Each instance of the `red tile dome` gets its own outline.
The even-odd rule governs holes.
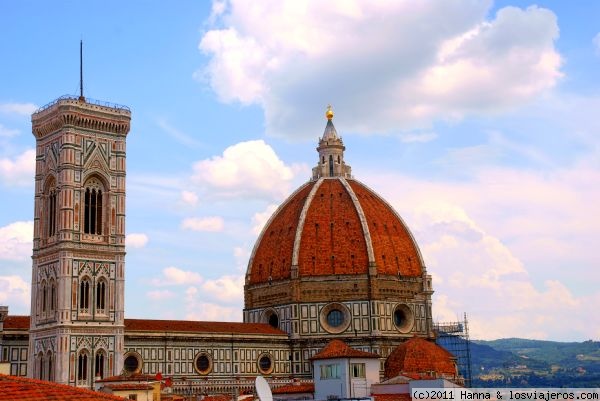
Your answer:
[[[303,278],[330,275],[363,275],[369,273],[369,266],[375,266],[377,275],[389,275],[409,277],[422,276],[423,264],[417,245],[405,224],[392,207],[373,191],[357,180],[340,177],[330,177],[311,181],[301,187],[282,204],[265,226],[254,248],[247,271],[246,284],[251,285],[289,279],[293,276],[293,270],[297,270],[297,278]]]
[[[440,346],[431,341],[418,337],[414,337],[409,339],[395,348],[386,360],[384,377],[388,379],[401,375],[412,377],[441,377],[451,379],[457,378],[457,371],[455,357],[449,352]]]

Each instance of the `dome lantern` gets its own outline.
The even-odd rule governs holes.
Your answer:
[[[331,105],[328,105],[325,115],[327,122],[323,135],[319,141],[319,145],[316,149],[319,154],[319,160],[317,166],[313,168],[313,181],[322,177],[340,177],[351,178],[351,167],[344,162],[344,155],[345,147],[341,138],[338,134],[332,122],[334,115]]]

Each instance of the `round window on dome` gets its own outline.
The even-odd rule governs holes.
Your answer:
[[[270,308],[264,311],[263,311],[260,322],[266,323],[275,328],[279,328],[279,324],[280,322],[279,317],[275,309]]]
[[[262,354],[263,355],[260,355],[257,364],[258,362],[258,368],[261,374],[270,374],[273,370],[273,361],[271,355],[267,354]]]
[[[344,332],[350,326],[351,317],[350,310],[344,304],[338,303],[330,303],[321,310],[319,319],[321,325],[327,332],[335,334]]]
[[[197,372],[202,375],[206,375],[212,371],[212,357],[208,354],[203,352],[198,354],[195,359],[194,363],[194,367]]]
[[[126,372],[131,373],[140,373],[142,366],[142,361],[141,357],[138,353],[134,352],[130,352],[125,354],[124,359],[124,364],[123,368]]]
[[[343,323],[343,314],[340,310],[336,309],[332,309],[327,315],[327,320],[328,324],[332,327],[338,327],[342,325]]]
[[[393,314],[393,323],[399,332],[406,333],[410,332],[413,326],[414,322],[413,312],[408,305],[404,304],[400,304],[395,307]]]

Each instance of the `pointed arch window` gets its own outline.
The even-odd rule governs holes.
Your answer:
[[[88,180],[85,186],[84,201],[84,233],[89,234],[102,235],[103,211],[103,187],[100,181],[93,177],[92,179]]]
[[[106,296],[106,290],[107,285],[105,280],[102,279],[97,283],[96,288],[96,308],[98,312],[104,312],[105,308]]]
[[[54,280],[51,281],[50,290],[50,309],[51,311],[55,311],[56,309],[56,285],[54,281]]]
[[[48,351],[47,358],[47,373],[48,381],[54,381],[53,359],[53,356],[51,352],[52,351]]]
[[[90,287],[90,282],[88,278],[84,278],[80,283],[79,288],[79,308],[85,312],[89,310]]]
[[[46,184],[44,205],[44,213],[42,214],[42,218],[45,226],[42,230],[42,233],[46,235],[48,238],[53,236],[56,234],[57,222],[57,206],[58,192],[56,186],[56,182],[53,176],[47,184]]]
[[[88,357],[87,352],[83,351],[79,354],[78,358],[77,373],[77,378],[79,382],[86,382],[88,378]]]
[[[41,301],[41,305],[42,313],[45,313],[47,309],[47,285],[45,281],[42,282]]]
[[[96,353],[95,360],[94,377],[99,378],[104,378],[104,372],[105,356],[103,351],[99,351]]]

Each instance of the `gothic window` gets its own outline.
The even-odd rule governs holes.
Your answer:
[[[41,305],[42,313],[45,313],[47,309],[47,286],[45,281],[42,282],[41,301]]]
[[[42,352],[41,351],[38,355],[38,377],[40,380],[44,380],[44,357]]]
[[[46,214],[47,213],[46,221],[47,225],[47,236],[50,237],[54,236],[56,232],[56,227],[57,221],[56,217],[57,213],[57,191],[53,186],[48,193]]]
[[[105,307],[106,290],[106,286],[107,286],[105,281],[101,279],[97,284],[96,287],[96,309],[99,311],[104,311]]]
[[[89,309],[90,287],[90,282],[88,278],[84,278],[80,283],[79,288],[79,308],[87,311]]]
[[[47,358],[47,376],[49,381],[54,381],[53,359],[53,357],[51,351],[48,351]]]
[[[99,180],[93,178],[88,180],[85,186],[84,203],[84,233],[89,234],[95,234],[99,235],[102,234],[103,198],[103,187]]]
[[[83,351],[79,354],[78,358],[77,377],[78,381],[82,381],[83,382],[87,381],[88,373],[88,357],[87,352]]]
[[[96,354],[95,359],[95,363],[94,376],[97,378],[104,378],[104,371],[105,359],[104,352],[99,350]]]
[[[51,280],[50,289],[50,309],[51,311],[55,311],[56,309],[56,285],[54,281],[55,280]]]

